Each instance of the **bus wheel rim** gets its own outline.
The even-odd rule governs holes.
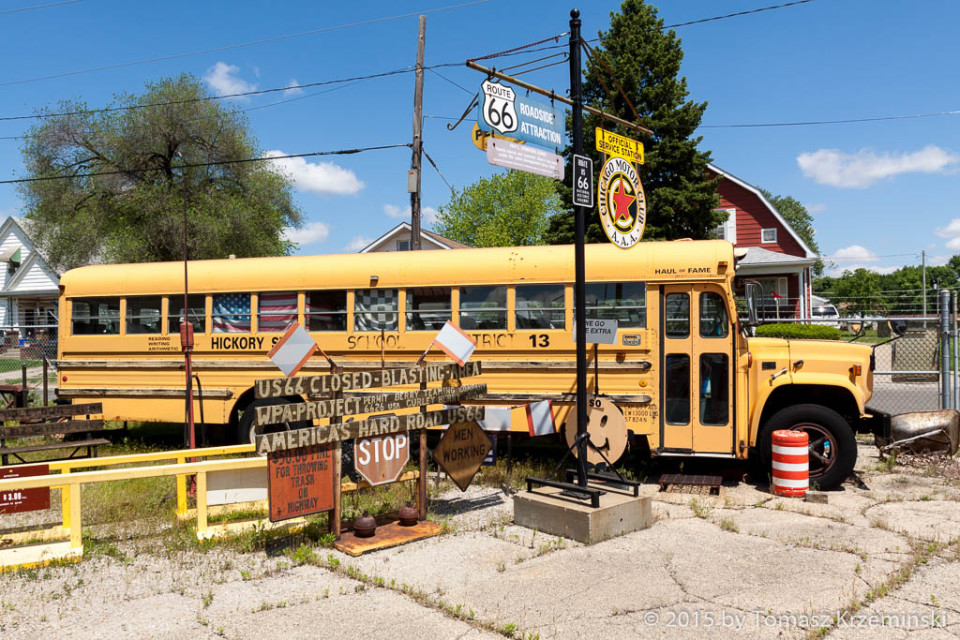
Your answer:
[[[838,455],[837,440],[830,430],[819,424],[813,423],[801,423],[791,428],[792,431],[802,431],[807,433],[809,437],[808,451],[809,455],[809,478],[815,478],[824,475],[837,463]],[[824,449],[827,444],[828,448]]]

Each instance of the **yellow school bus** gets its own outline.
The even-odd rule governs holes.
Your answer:
[[[297,320],[337,364],[349,370],[412,365],[448,319],[474,337],[478,344],[472,359],[481,361],[489,393],[482,404],[507,407],[544,399],[553,399],[558,426],[566,421],[575,400],[574,283],[573,247],[548,246],[191,261],[187,316],[195,325],[194,371],[201,385],[204,423],[243,442],[251,439],[253,407],[262,402],[302,402],[303,398],[255,400],[253,386],[256,379],[282,375],[266,355],[288,325]],[[865,407],[872,393],[872,350],[863,345],[750,337],[737,318],[733,287],[736,264],[733,245],[724,241],[646,242],[627,252],[606,243],[586,246],[586,317],[618,320],[615,344],[600,344],[589,351],[588,389],[611,399],[623,414],[629,431],[657,456],[701,456],[741,459],[755,452],[768,459],[773,428],[803,428],[811,434],[811,476],[823,489],[841,483],[856,462],[855,431],[881,431],[886,417]],[[58,396],[77,402],[101,400],[107,420],[183,422],[185,377],[178,330],[183,309],[183,264],[171,263],[90,266],[69,271],[61,278]],[[330,370],[326,359],[315,355],[301,373],[316,374]],[[426,360],[444,361],[447,356],[435,349]],[[510,429],[525,432],[528,424],[517,419]]]

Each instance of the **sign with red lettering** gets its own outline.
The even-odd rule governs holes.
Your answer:
[[[450,424],[434,451],[434,459],[462,491],[466,491],[487,455],[492,448],[492,442],[476,422],[462,422]]]
[[[354,444],[354,465],[357,472],[372,486],[390,483],[396,481],[409,459],[409,436],[406,432],[397,434],[376,437],[358,438]]]
[[[30,489],[6,489],[0,492],[0,513],[14,513],[50,509],[50,491],[48,487]],[[23,465],[8,467],[0,467],[0,479],[7,479],[34,476],[49,475],[49,466],[45,464],[38,465]]]
[[[316,445],[293,449],[273,451],[268,457],[268,486],[270,521],[275,522],[310,515],[333,509],[335,497],[334,484],[334,466],[333,444]]]

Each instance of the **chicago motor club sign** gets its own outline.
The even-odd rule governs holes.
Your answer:
[[[598,189],[598,206],[602,226],[609,240],[619,248],[630,249],[640,241],[645,226],[646,208],[645,196],[634,164],[622,157],[610,157],[605,163],[600,177]]]

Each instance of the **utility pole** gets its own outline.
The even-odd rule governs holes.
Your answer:
[[[585,211],[583,206],[575,206],[575,309],[576,345],[576,394],[577,428],[578,484],[582,487],[587,487],[586,466],[587,451],[586,360],[585,291]],[[570,80],[572,107],[573,155],[583,155],[583,129],[580,42],[581,19],[579,11],[573,8],[570,13]]]
[[[417,250],[421,249],[421,174],[422,152],[422,103],[426,16],[422,14],[419,18],[418,47],[415,80],[413,124],[413,138],[411,170],[408,176],[408,189],[411,194],[411,239],[410,250]]]

